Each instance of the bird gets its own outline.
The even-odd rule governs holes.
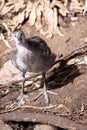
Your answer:
[[[41,38],[38,36],[32,36],[28,38],[27,39],[24,33],[21,29],[22,28],[16,29],[12,32],[12,40],[14,41],[16,48],[15,52],[13,52],[11,60],[14,66],[20,71],[22,78],[22,87],[20,96],[18,98],[18,106],[21,106],[23,100],[26,99],[24,100],[28,101],[28,97],[29,96],[25,95],[24,91],[25,77],[26,72],[42,73],[40,74],[42,74],[43,88],[41,92],[34,98],[35,100],[37,99],[43,94],[45,98],[46,103],[48,104],[50,103],[50,99],[48,93],[55,94],[57,94],[53,92],[48,90],[47,90],[46,86],[46,82],[45,77],[46,73],[52,66],[55,61],[56,57],[56,54],[52,52],[48,45],[47,45],[46,41]]]

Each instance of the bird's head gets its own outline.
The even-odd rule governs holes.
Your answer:
[[[13,31],[12,34],[12,40],[14,40],[16,44],[21,44],[25,42],[25,36],[24,32],[20,29],[17,29]]]

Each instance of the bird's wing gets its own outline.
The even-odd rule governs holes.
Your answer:
[[[41,55],[48,57],[51,55],[51,51],[49,47],[47,45],[45,41],[41,38],[37,36],[33,36],[35,37],[28,38],[27,41],[27,43],[30,50],[31,48],[31,50],[39,52]]]

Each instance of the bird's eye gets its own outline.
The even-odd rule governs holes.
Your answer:
[[[22,32],[20,36],[22,37]]]

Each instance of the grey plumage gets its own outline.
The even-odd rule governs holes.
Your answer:
[[[45,72],[50,69],[53,64],[55,61],[56,55],[53,53],[52,53],[50,49],[47,45],[45,41],[41,38],[37,36],[29,37],[31,38],[26,39],[24,32],[20,29],[15,30],[12,34],[12,37],[15,42],[16,46],[16,50],[13,55],[12,58],[12,62],[16,68],[17,67],[22,73],[23,78],[24,76],[24,80],[22,81],[25,81],[25,74],[27,71],[31,72],[40,73],[40,72],[42,73],[44,78],[45,78]],[[22,94],[21,94],[23,97],[23,91],[22,89]],[[24,84],[22,88],[23,90],[24,86]],[[48,100],[47,102],[49,102]]]

